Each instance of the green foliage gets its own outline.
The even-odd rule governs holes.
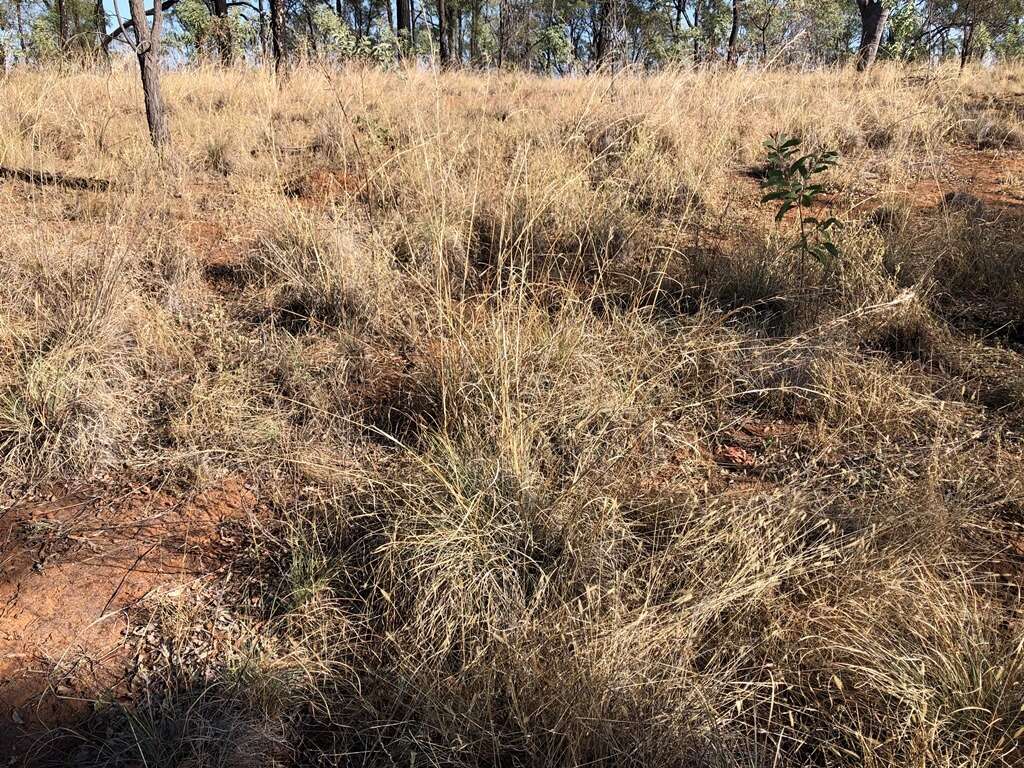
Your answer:
[[[993,53],[1001,59],[1012,59],[1024,56],[1024,19],[1015,19],[1008,24],[1004,33],[993,42]]]
[[[995,39],[991,29],[986,23],[981,22],[976,25],[972,40],[971,47],[976,58],[982,58],[994,48]]]
[[[207,5],[201,0],[181,0],[174,8],[173,14],[178,23],[179,30],[170,36],[169,42],[187,51],[200,55],[219,55],[226,49],[231,56],[239,56],[256,40],[256,32],[254,27],[240,12],[232,11],[224,21],[211,14]]]
[[[370,45],[368,53],[365,57],[369,62],[379,67],[386,68],[393,66],[401,49],[402,43],[389,24],[384,21],[379,25],[381,30],[376,38],[368,38]]]
[[[63,51],[59,40],[56,4],[52,7],[44,6],[38,14],[30,18],[28,23],[27,50],[24,54],[35,61],[51,61],[62,57],[72,50],[79,53],[93,50],[96,42],[99,28],[94,3],[90,0],[65,0],[64,6],[67,17],[67,29],[70,34]],[[0,23],[0,27],[14,25],[14,9],[6,10],[6,22]],[[5,16],[5,11],[0,6],[0,17]],[[0,29],[0,38],[4,33]],[[13,34],[8,38],[13,40]]]
[[[570,63],[574,57],[574,51],[571,42],[563,25],[556,23],[552,23],[539,32],[535,45],[543,61],[556,68],[560,68]]]
[[[347,24],[328,7],[324,5],[319,5],[312,11],[312,24],[322,41],[322,46],[327,53],[345,59],[355,57],[358,43],[355,36]]]
[[[732,23],[733,0],[691,0],[669,3],[622,0],[607,4],[581,0],[516,0],[512,2],[451,0],[447,5],[452,22],[455,49],[476,66],[500,64],[507,68],[564,73],[592,65],[601,33],[611,34],[616,58],[649,69],[675,65],[713,66],[725,60]],[[888,0],[890,12],[879,56],[904,61],[929,61],[960,58],[981,62],[1024,56],[1024,0]],[[356,61],[391,67],[400,51],[412,58],[433,56],[437,45],[437,2],[417,4],[414,39],[397,39],[384,0],[348,0],[340,5],[312,0],[284,2],[285,48],[295,55],[310,54],[338,61]],[[741,0],[737,43],[744,64],[766,66],[836,64],[847,60],[859,43],[861,19],[853,0]],[[18,35],[15,31],[14,0],[0,0],[0,50],[17,59],[45,60],[95,48],[100,33],[94,0],[65,0],[71,38],[60,50],[54,2],[19,0]],[[239,58],[257,47],[259,24],[268,22],[266,5],[262,21],[256,3],[239,5],[223,20],[211,14],[211,0],[181,0],[171,13],[164,34],[185,56]],[[602,8],[614,8],[614,19],[603,21]]]
[[[52,61],[60,57],[60,49],[58,38],[56,13],[49,10],[33,19],[28,33],[28,52],[31,58],[37,61]]]
[[[744,0],[741,15],[741,46],[763,61],[783,63],[798,62],[833,63],[843,58],[859,31],[859,18],[855,3],[848,0]]]
[[[13,48],[15,39],[15,35],[13,29],[13,13],[4,0],[0,0],[0,71],[5,66],[7,58],[7,52]]]
[[[890,58],[907,61],[917,57],[920,53],[920,42],[924,28],[925,19],[919,6],[914,3],[905,3],[894,8],[889,17],[889,36],[884,48],[885,54]]]
[[[477,42],[478,56],[476,64],[490,64],[494,62],[498,53],[498,39],[493,26],[482,20],[477,23]]]
[[[792,209],[797,212],[799,227],[798,239],[790,248],[801,255],[801,266],[808,255],[825,267],[840,255],[832,236],[833,231],[842,227],[841,222],[832,216],[822,219],[807,215],[807,211],[816,203],[824,192],[824,187],[818,178],[837,164],[839,156],[833,150],[799,155],[801,139],[780,135],[765,142],[770,167],[761,185],[765,192],[761,203],[778,202],[779,208],[774,219],[779,224]]]
[[[360,61],[378,66],[386,67],[395,64],[400,47],[400,41],[390,28],[386,21],[378,24],[378,28],[385,31],[376,37],[368,36],[358,37],[344,20],[325,5],[319,5],[312,12],[311,17],[319,42],[318,51],[325,57],[338,61]]]
[[[180,25],[181,31],[176,41],[183,45],[190,46],[197,50],[202,48],[208,38],[212,28],[213,18],[203,0],[180,0],[174,11],[174,15]]]

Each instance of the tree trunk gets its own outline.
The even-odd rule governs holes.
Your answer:
[[[738,62],[738,38],[740,22],[740,8],[743,0],[733,0],[732,9],[732,22],[728,45],[727,60],[728,65],[732,67],[736,66]]]
[[[474,0],[471,10],[470,30],[469,51],[470,60],[474,66],[479,63],[479,42],[478,38],[480,19],[480,10],[481,0]]]
[[[615,10],[613,6],[615,0],[603,0],[599,4],[599,8],[595,24],[596,28],[593,33],[594,39],[594,59],[599,68],[608,62],[612,47],[612,31],[614,23]]]
[[[313,21],[312,11],[310,6],[305,6],[303,14],[306,23],[307,31],[307,39],[310,47],[315,58],[319,56],[319,50],[317,36],[317,30]],[[308,56],[308,50],[302,48],[302,59],[306,60]]]
[[[583,61],[586,53],[583,39],[583,35],[577,24],[573,23],[569,27],[570,41],[574,56],[574,61],[579,62]],[[571,64],[570,71],[574,68]]]
[[[70,19],[72,30],[70,39],[79,54],[79,58],[83,59],[89,54],[93,53],[86,30],[82,25],[88,21],[83,17],[76,3],[76,5],[70,14]]]
[[[404,57],[412,48],[411,19],[411,6],[408,0],[396,0],[396,17],[397,34],[399,41],[399,53],[400,57]]]
[[[233,57],[233,41],[231,38],[231,32],[230,21],[228,15],[228,9],[227,0],[214,0],[214,14],[216,18],[217,26],[217,44],[221,62],[225,66],[230,65]]]
[[[360,13],[360,4],[357,2],[352,2],[352,8],[351,27],[357,38],[361,37],[361,31],[362,25]],[[342,0],[336,0],[336,7],[340,9],[342,8]],[[342,10],[338,14],[340,18],[344,19],[344,11]],[[330,7],[330,2],[327,0],[328,7]],[[310,18],[312,16],[310,10]]]
[[[973,42],[975,27],[974,22],[970,22],[964,25],[962,33],[963,38],[962,40],[960,60],[960,69],[963,70],[970,61],[973,53]]]
[[[442,67],[446,67],[449,63],[450,56],[449,41],[449,35],[447,13],[447,9],[445,0],[437,0],[438,24],[438,39],[440,59]]]
[[[270,34],[275,76],[280,78],[284,73],[284,17],[283,0],[269,0],[270,10]]]
[[[403,30],[408,35],[410,15],[410,9],[407,0],[396,0],[396,10],[397,32],[401,37]]]
[[[447,51],[449,55],[446,60],[450,67],[458,60],[459,50],[456,45],[456,29],[458,25],[458,15],[454,0],[444,0],[444,9],[447,17],[444,20],[444,31],[447,36]]]
[[[890,10],[884,5],[883,0],[857,0],[860,13],[862,29],[857,61],[857,69],[862,72],[870,69],[876,59]]]
[[[22,54],[22,56],[27,49],[25,33],[23,12],[22,5],[24,0],[14,0],[15,4],[16,18],[19,42],[19,48]]]
[[[103,0],[96,0],[94,12],[95,16],[94,24],[96,37],[95,43],[96,51],[102,54],[105,59],[109,61],[110,56],[109,49],[109,45],[106,41],[107,31],[107,18]]]
[[[464,22],[464,15],[461,8],[456,10],[457,24],[455,28],[456,40],[457,44],[456,51],[460,67],[465,59],[465,38],[463,26]]]
[[[66,54],[70,35],[69,32],[69,18],[66,0],[56,0],[57,22],[57,40],[58,48],[62,54]]]
[[[170,143],[170,135],[160,88],[159,69],[159,50],[162,27],[162,9],[159,0],[154,3],[153,17],[151,26],[147,25],[143,0],[128,0],[135,32],[137,57],[139,62],[147,120],[152,142],[159,152]]]
[[[264,0],[258,0],[258,36],[260,56],[259,60],[261,64],[265,64],[269,57],[268,23],[265,4]]]
[[[695,0],[694,6],[693,19],[694,40],[693,41],[693,61],[695,66],[699,64],[700,60],[700,46],[701,0]]]
[[[506,42],[506,25],[505,0],[498,0],[498,11],[499,15],[498,22],[497,69],[502,70],[504,62],[504,54]]]

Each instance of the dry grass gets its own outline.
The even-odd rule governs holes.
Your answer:
[[[280,89],[258,71],[185,70],[165,77],[176,150],[162,167],[148,149],[134,71],[117,66],[112,74],[15,71],[0,81],[0,164],[110,180],[107,192],[0,183],[0,443],[7,486],[158,474],[184,487],[242,473],[272,511],[247,534],[250,582],[160,607],[163,687],[80,728],[79,764],[213,765],[290,764],[430,765],[1011,766],[1024,760],[1024,649],[1020,629],[1024,506],[1024,253],[1019,210],[985,202],[992,217],[944,203],[924,187],[959,189],[958,151],[997,147],[1009,164],[1024,128],[1002,97],[1019,90],[1020,70],[926,71],[677,74],[555,81],[515,75],[295,71]],[[763,161],[762,140],[778,131],[842,153],[827,205],[846,222],[840,263],[797,274],[788,225],[775,229],[749,172]],[[236,629],[199,668],[188,643],[216,605]]]

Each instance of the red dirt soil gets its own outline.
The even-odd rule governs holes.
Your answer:
[[[941,204],[945,195],[952,192],[968,193],[986,204],[999,208],[1009,208],[1024,206],[1024,153],[1017,151],[1002,151],[961,149],[953,152],[948,159],[946,173],[919,181],[914,190],[915,203],[922,206],[935,206]]]
[[[55,728],[74,724],[98,698],[117,698],[127,690],[130,661],[126,638],[134,610],[148,598],[180,591],[216,572],[222,558],[219,536],[223,523],[246,516],[255,506],[255,497],[236,479],[187,498],[143,487],[116,494],[100,487],[24,504],[0,512],[0,755],[28,763],[39,735],[51,736]]]

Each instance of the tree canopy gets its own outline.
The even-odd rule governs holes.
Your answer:
[[[513,68],[560,75],[628,65],[654,69],[675,65],[712,65],[719,62],[758,67],[780,64],[815,66],[847,61],[858,52],[863,18],[856,0],[509,0],[275,0],[280,3],[282,46],[291,56],[368,61],[385,66],[404,57],[438,60],[447,65]],[[872,0],[887,11],[877,57],[910,61],[985,60],[1019,56],[1024,49],[1024,0]],[[97,55],[125,37],[118,28],[129,17],[124,0],[0,0],[0,54],[6,63],[51,60],[58,57]],[[166,54],[182,62],[207,57],[261,59],[271,56],[271,0],[164,0]]]

